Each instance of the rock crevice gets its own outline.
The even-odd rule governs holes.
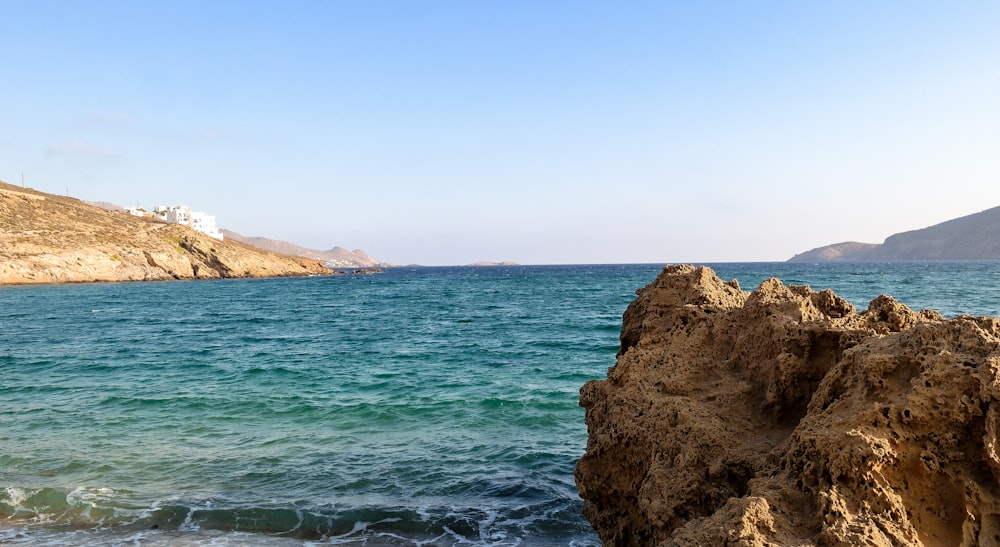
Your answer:
[[[1000,543],[1000,402],[1000,320],[965,317],[946,320],[934,311],[914,311],[886,296],[879,296],[862,313],[834,293],[767,280],[752,292],[741,291],[737,283],[721,281],[709,267],[668,266],[652,284],[640,290],[624,315],[618,359],[605,380],[587,382],[580,392],[589,434],[586,452],[577,465],[576,476],[586,515],[606,545],[980,545]]]

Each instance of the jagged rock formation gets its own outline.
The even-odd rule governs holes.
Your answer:
[[[920,260],[973,260],[1000,259],[1000,207],[995,207],[981,212],[954,219],[925,228],[896,234],[889,237],[881,244],[850,242],[840,243],[817,248],[793,256],[788,262],[852,262]]]
[[[316,261],[269,252],[238,242],[217,240],[184,226],[135,217],[124,213],[108,211],[72,198],[57,196],[0,183],[0,284],[226,278],[237,277],[270,277],[332,273]]]
[[[784,285],[772,278],[750,293],[719,279],[711,269],[669,265],[652,284],[640,290],[624,315],[619,358],[605,380],[588,382],[580,392],[589,433],[587,451],[577,465],[576,476],[586,515],[606,545],[997,545],[1000,539],[1000,320],[965,316],[946,320],[934,311],[915,312],[886,296],[878,297],[861,313],[831,291]]]

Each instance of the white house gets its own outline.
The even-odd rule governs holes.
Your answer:
[[[167,222],[180,224],[184,225],[188,225],[190,221],[191,209],[186,206],[173,206],[166,209],[166,217]]]
[[[216,222],[215,216],[199,211],[194,211],[189,214],[190,226],[195,230],[206,234],[216,239],[223,240],[224,236],[218,228]]]
[[[225,238],[217,226],[215,216],[199,211],[192,211],[188,206],[157,206],[153,211],[169,223],[175,223],[189,226],[193,229],[220,240]]]

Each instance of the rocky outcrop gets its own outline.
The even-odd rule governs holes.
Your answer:
[[[220,241],[184,226],[139,218],[124,213],[108,211],[75,199],[47,194],[0,183],[0,284],[231,278],[236,277],[268,277],[325,274],[333,273],[314,260],[272,253],[236,241]]]
[[[833,293],[768,280],[752,292],[742,291],[736,282],[722,282],[711,269],[669,265],[652,284],[642,289],[624,314],[618,359],[605,380],[587,382],[580,392],[589,434],[586,452],[577,465],[576,476],[586,516],[607,545],[997,545],[1000,539],[1000,320],[965,316],[947,320],[932,311],[916,312],[883,295],[861,312]]]

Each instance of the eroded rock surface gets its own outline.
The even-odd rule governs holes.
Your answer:
[[[916,312],[883,295],[859,313],[837,294],[768,280],[752,292],[742,291],[736,282],[722,282],[709,267],[667,266],[652,284],[640,290],[624,315],[619,356],[605,380],[587,382],[580,392],[589,433],[587,449],[575,474],[587,517],[607,545],[1000,545],[1000,320],[964,316],[947,321],[934,311]]]

